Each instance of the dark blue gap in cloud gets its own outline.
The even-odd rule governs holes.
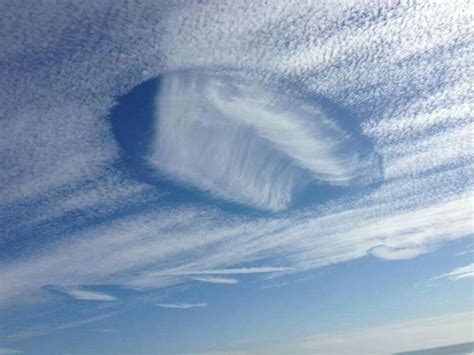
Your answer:
[[[118,103],[112,110],[110,116],[113,133],[121,149],[121,160],[116,164],[125,170],[138,180],[157,187],[161,191],[169,193],[161,199],[165,204],[193,203],[197,202],[208,203],[226,210],[242,213],[248,213],[254,215],[259,215],[265,213],[250,208],[221,200],[215,199],[207,193],[192,187],[174,183],[147,163],[147,157],[151,152],[151,144],[155,134],[155,100],[162,81],[163,75],[142,83],[118,99]]]

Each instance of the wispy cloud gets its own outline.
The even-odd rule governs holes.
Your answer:
[[[474,277],[474,263],[465,266],[459,267],[451,271],[452,272],[445,273],[435,278],[436,279],[441,279],[446,278],[452,280],[459,280],[461,279]]]
[[[219,227],[214,223],[215,213],[211,211],[182,210],[163,214],[155,213],[116,221],[112,227],[107,225],[78,236],[76,242],[58,244],[46,255],[14,262],[2,267],[3,300],[7,300],[19,295],[33,292],[44,285],[113,283],[135,288],[157,288],[184,282],[191,276],[238,274],[265,272],[296,272],[365,256],[376,247],[374,255],[391,259],[413,257],[422,252],[427,252],[441,242],[469,235],[471,231],[470,196],[445,201],[411,211],[393,211],[394,205],[384,207],[375,205],[318,216],[302,216],[297,214],[283,219],[262,219],[245,223],[229,221],[226,225],[219,221]],[[289,267],[219,268],[247,261],[258,261],[263,255],[272,255]],[[188,253],[189,258],[173,267],[153,269],[135,273],[133,269],[154,262],[169,260],[184,252]],[[210,255],[201,247],[213,245],[213,251]]]
[[[168,275],[182,276],[185,275],[221,275],[244,274],[267,273],[289,271],[293,270],[288,267],[274,267],[260,266],[258,267],[237,268],[217,269],[201,270],[175,271],[169,272]]]
[[[390,353],[409,351],[427,348],[431,348],[463,343],[472,341],[472,314],[469,312],[419,319],[387,325],[383,325],[362,329],[319,334],[301,339],[292,345],[295,349],[295,353],[347,354]],[[378,339],[386,339],[382,344]]]
[[[118,299],[111,295],[102,292],[87,290],[80,288],[64,287],[56,288],[59,292],[63,293],[71,297],[79,300],[102,301],[115,301]]]
[[[157,135],[150,161],[160,169],[177,180],[208,191],[218,197],[270,210],[286,209],[293,198],[294,190],[313,180],[339,185],[346,185],[356,178],[379,178],[380,170],[374,155],[364,156],[357,140],[339,126],[336,120],[311,101],[299,102],[261,88],[243,85],[239,82],[232,83],[232,78],[211,77],[187,71],[167,75],[163,78],[156,102],[157,108],[156,119]]]
[[[472,254],[474,253],[474,249],[470,249],[472,250],[465,250],[457,253],[456,255],[461,255]]]
[[[0,348],[0,354],[20,354],[24,353],[23,351],[9,348]]]
[[[208,283],[221,284],[236,284],[240,281],[239,280],[232,278],[228,278],[213,276],[201,276],[197,277],[191,277],[192,280]]]
[[[81,319],[59,324],[54,325],[50,325],[39,327],[33,327],[12,333],[6,336],[6,339],[14,341],[39,336],[41,336],[59,331],[65,330],[73,328],[79,327],[104,320],[117,315],[119,312],[109,312],[85,319]]]
[[[55,329],[61,330],[73,328],[97,322],[114,316],[118,314],[117,312],[112,312],[104,314],[103,314],[89,318],[80,320],[78,320],[66,323],[56,326]]]
[[[157,307],[166,308],[181,309],[185,309],[198,308],[207,307],[207,303],[160,303],[155,305],[159,306]]]

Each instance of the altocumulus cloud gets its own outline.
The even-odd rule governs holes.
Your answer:
[[[81,285],[113,284],[135,290],[154,289],[212,277],[249,264],[268,268],[267,273],[298,272],[371,255],[386,259],[407,259],[437,249],[442,243],[471,235],[472,147],[469,103],[473,101],[469,72],[472,67],[471,21],[468,1],[390,5],[364,2],[319,3],[284,1],[266,5],[237,1],[222,7],[211,2],[164,9],[156,2],[143,2],[125,15],[119,3],[76,4],[75,8],[59,2],[44,9],[40,3],[2,3],[1,69],[0,211],[2,223],[1,301],[4,306],[34,300],[46,285],[78,287],[69,295],[84,299],[116,297],[87,293]],[[268,211],[253,218],[215,206],[209,201],[166,204],[167,186],[143,181],[122,166],[123,156],[107,118],[118,96],[166,72],[164,84],[156,96],[156,132],[146,161],[156,170],[182,183],[202,190],[214,197]],[[310,182],[343,188],[344,196],[321,205],[312,204],[303,209],[291,208],[296,189]],[[335,110],[325,110],[323,101],[343,110],[346,123]],[[107,18],[108,28],[97,28],[115,7],[117,17]],[[369,143],[369,152],[356,145],[362,137]],[[194,104],[202,108],[193,116],[188,111]],[[265,157],[265,166],[257,165]]]

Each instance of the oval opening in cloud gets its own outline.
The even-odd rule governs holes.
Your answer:
[[[261,209],[274,211],[285,210],[290,206],[296,194],[316,182],[320,188],[337,186],[344,187],[371,181],[380,174],[379,165],[374,153],[357,133],[346,128],[339,117],[335,117],[314,100],[297,99],[280,92],[224,75],[210,75],[195,71],[180,71],[165,74],[152,81],[145,83],[132,98],[125,111],[113,123],[116,137],[130,158],[140,165],[142,170],[166,176],[170,181],[204,191],[216,198]],[[151,91],[153,100],[143,100]]]

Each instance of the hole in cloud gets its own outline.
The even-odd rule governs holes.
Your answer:
[[[112,116],[114,132],[130,163],[144,175],[150,174],[163,177],[178,185],[192,187],[205,192],[215,198],[260,209],[274,211],[284,210],[291,206],[297,196],[312,186],[311,192],[317,201],[317,192],[313,191],[315,185],[322,189],[342,188],[372,181],[381,174],[378,159],[362,136],[343,122],[348,118],[337,117],[337,110],[329,110],[315,99],[294,98],[280,90],[274,90],[226,75],[211,75],[196,71],[178,71],[164,74],[156,79],[143,84],[127,95],[127,105],[118,105]]]

